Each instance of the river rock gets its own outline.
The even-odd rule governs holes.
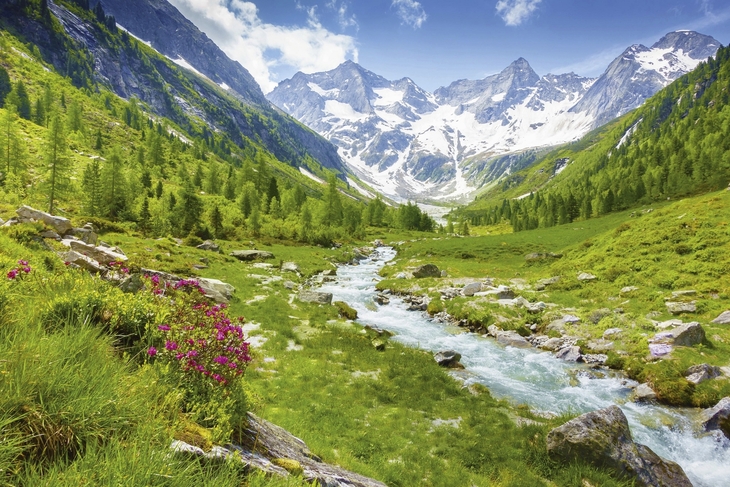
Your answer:
[[[730,310],[726,311],[725,311],[712,321],[712,323],[719,324],[730,324]]]
[[[489,325],[487,328],[487,334],[491,336],[496,338],[497,334],[503,331],[502,329],[495,325]]]
[[[592,281],[597,279],[597,276],[594,275],[589,273],[583,272],[578,275],[577,278],[578,281]]]
[[[703,364],[695,365],[688,368],[684,374],[688,381],[695,384],[699,384],[705,381],[719,377],[721,375],[721,371],[719,367],[713,366],[705,363]]]
[[[417,267],[413,272],[413,276],[416,278],[439,277],[441,276],[441,272],[437,266],[433,264],[426,264]]]
[[[696,303],[695,301],[687,302],[679,302],[667,301],[665,304],[668,312],[675,315],[683,313],[695,313],[697,310]]]
[[[582,356],[581,354],[581,350],[579,346],[571,346],[560,349],[556,354],[556,358],[564,360],[570,362],[576,362],[581,361]]]
[[[473,282],[468,284],[467,284],[462,288],[461,293],[465,296],[472,296],[476,293],[481,291],[482,287],[482,286],[481,282]]]
[[[726,397],[717,402],[719,403],[712,408],[706,409],[702,412],[702,424],[706,431],[721,430],[726,437],[730,440],[730,397]]]
[[[32,220],[41,221],[52,228],[61,235],[63,235],[70,231],[73,227],[69,219],[58,216],[54,216],[39,210],[37,210],[26,205],[23,205],[15,211],[21,221],[25,221]]]
[[[198,283],[203,290],[206,297],[214,300],[219,303],[227,303],[232,297],[235,290],[234,286],[216,279],[204,278],[197,278]]]
[[[634,391],[634,400],[638,402],[652,401],[656,399],[656,394],[649,384],[643,383],[636,387]]]
[[[299,293],[299,299],[300,301],[327,305],[332,303],[332,293],[321,292],[317,291],[307,290],[301,290]]]
[[[530,348],[531,344],[523,337],[514,331],[501,331],[497,333],[496,338],[497,342],[503,345],[507,346],[511,346],[517,348]]]
[[[461,354],[455,351],[451,350],[446,350],[434,353],[434,359],[437,363],[440,366],[448,368],[463,368],[460,362]]]
[[[605,354],[584,354],[581,358],[584,363],[591,365],[605,365],[609,357]]]
[[[587,413],[574,419],[551,431],[547,437],[547,447],[549,456],[554,460],[569,463],[579,460],[588,462],[596,466],[612,469],[619,475],[624,475],[635,481],[637,486],[652,487],[692,487],[691,483],[681,467],[677,464],[659,457],[649,448],[633,441],[627,419],[619,407],[614,405],[608,408]]]
[[[538,346],[539,348],[550,351],[556,351],[563,347],[565,343],[564,339],[560,338],[553,337],[548,339]]]
[[[242,261],[249,261],[260,260],[273,259],[275,254],[267,251],[255,250],[235,250],[237,251],[232,251],[229,255],[234,257]]]

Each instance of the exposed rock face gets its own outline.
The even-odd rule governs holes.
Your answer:
[[[258,260],[273,259],[275,255],[270,252],[266,251],[254,250],[235,250],[237,251],[232,251],[229,255],[234,257],[242,261],[251,261]]]
[[[284,477],[291,475],[302,475],[305,481],[313,484],[330,487],[386,487],[386,485],[378,481],[324,462],[310,451],[303,441],[282,428],[258,417],[248,412],[248,424],[242,435],[241,445],[227,444],[224,448],[217,446],[207,453],[201,449],[180,441],[173,441],[171,448],[175,453],[185,453],[211,460],[236,459],[248,467],[262,471],[268,474]]]
[[[434,359],[438,364],[440,366],[450,368],[464,368],[460,362],[461,356],[458,352],[451,350],[447,350],[434,353]]]
[[[703,418],[702,424],[707,431],[720,429],[729,440],[730,438],[730,397],[726,397],[719,401],[717,405],[712,408],[704,410],[702,414]]]
[[[721,375],[721,371],[719,367],[708,365],[710,364],[698,364],[700,365],[695,365],[689,368],[685,371],[685,376],[690,383],[699,384],[705,381],[719,377]]]
[[[323,304],[327,305],[332,303],[332,293],[319,292],[315,291],[307,290],[303,290],[299,292],[299,299],[304,302],[308,302],[318,304]]]
[[[426,264],[418,267],[413,271],[413,276],[416,278],[437,277],[441,277],[441,272],[437,266],[433,264]]]
[[[19,208],[16,211],[20,221],[27,221],[32,220],[41,221],[54,229],[58,234],[63,235],[73,229],[71,222],[66,218],[58,216],[54,216],[36,209],[24,205]]]
[[[705,332],[702,326],[697,322],[691,322],[689,323],[683,324],[669,331],[658,333],[650,340],[651,343],[666,344],[671,344],[677,346],[692,346],[701,343],[705,338]]]
[[[582,356],[580,346],[572,346],[570,347],[566,347],[561,349],[556,353],[556,357],[563,360],[571,362],[576,362],[581,361]]]
[[[93,259],[76,251],[71,250],[63,255],[62,258],[71,265],[73,265],[93,273],[102,273],[106,272],[106,269]]]
[[[69,243],[72,250],[87,256],[95,260],[102,265],[107,265],[112,262],[122,262],[128,260],[126,256],[107,248],[99,246],[89,245],[80,241],[72,240]]]
[[[605,409],[591,412],[578,417],[551,431],[547,437],[547,447],[549,456],[554,460],[567,463],[577,460],[587,461],[594,465],[611,469],[620,474],[635,480],[637,485],[648,487],[691,487],[692,485],[683,470],[678,464],[661,458],[646,446],[634,443],[626,417],[617,405]]]

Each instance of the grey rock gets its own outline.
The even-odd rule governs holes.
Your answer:
[[[696,290],[681,290],[677,291],[673,291],[671,295],[671,299],[676,299],[681,298],[687,296],[694,296],[698,293],[697,292]]]
[[[540,345],[539,344],[539,348],[546,350],[552,351],[556,351],[560,349],[564,346],[565,342],[562,338],[552,337],[547,340]]]
[[[554,276],[552,277],[538,280],[536,283],[536,287],[541,288],[540,290],[544,289],[559,282],[560,280],[560,276]]]
[[[285,281],[283,284],[285,288],[292,290],[296,288],[297,284],[291,281]]]
[[[668,344],[658,343],[652,343],[648,345],[651,356],[656,357],[662,357],[668,355],[673,349],[672,345]]]
[[[400,272],[394,275],[394,279],[407,279],[408,277],[406,273],[404,272]]]
[[[206,297],[214,300],[219,303],[227,303],[232,297],[235,290],[234,286],[216,279],[206,278],[197,278],[198,283],[203,290]]]
[[[722,431],[725,436],[730,440],[730,397],[725,397],[718,402],[714,407],[706,409],[702,411],[702,424],[706,431],[718,430]]]
[[[467,284],[462,288],[461,293],[465,296],[472,296],[476,293],[481,291],[482,287],[482,286],[481,282],[473,282],[468,284]]]
[[[235,250],[237,251],[232,251],[229,255],[234,257],[242,261],[266,260],[275,258],[274,254],[270,252],[266,251],[254,250]]]
[[[390,303],[390,299],[386,296],[381,293],[377,293],[379,294],[376,294],[374,298],[373,297],[374,302],[382,306],[382,305],[386,305]]]
[[[525,305],[525,309],[530,313],[539,313],[545,310],[547,306],[544,302],[541,301],[533,303],[529,303]]]
[[[557,259],[562,258],[562,254],[552,253],[530,253],[525,256],[525,260],[529,262],[539,261],[549,259]]]
[[[337,273],[336,269],[330,269],[323,271],[321,274],[324,276],[329,276],[333,277],[337,275]]]
[[[590,365],[605,365],[608,359],[608,356],[604,354],[583,354],[582,357],[582,361]]]
[[[332,293],[321,292],[309,290],[303,290],[299,292],[299,299],[304,302],[308,302],[318,304],[322,304],[326,305],[332,303]]]
[[[89,245],[77,240],[72,240],[69,242],[72,250],[87,256],[95,260],[102,265],[107,265],[113,262],[123,262],[129,259],[123,254],[107,248],[100,246]]]
[[[195,247],[197,248],[197,249],[209,251],[217,252],[221,251],[219,245],[211,240],[206,240],[201,244]]]
[[[106,268],[101,265],[95,260],[81,253],[72,250],[62,255],[62,258],[71,265],[78,267],[93,273],[106,273]]]
[[[81,228],[74,228],[68,233],[78,238],[83,242],[90,245],[97,245],[98,239],[98,235],[94,231],[93,225],[91,223],[87,223]]]
[[[501,331],[497,333],[496,338],[497,342],[503,345],[507,346],[511,346],[517,348],[530,348],[531,344],[523,337],[514,331]]]
[[[587,343],[587,348],[595,352],[606,352],[614,349],[614,342],[603,339],[598,339],[596,340],[592,340]]]
[[[652,344],[668,344],[676,346],[692,346],[701,343],[705,338],[705,332],[701,325],[697,322],[690,322],[677,327],[671,330],[658,333],[648,341]]]
[[[426,264],[417,267],[413,272],[413,276],[416,278],[439,277],[441,276],[441,272],[437,266],[433,264]]]
[[[118,286],[122,292],[127,293],[134,293],[138,292],[144,288],[144,283],[141,278],[141,274],[134,274],[127,276]]]
[[[719,377],[721,375],[721,371],[719,367],[709,365],[705,363],[706,364],[701,364],[692,366],[687,369],[684,374],[688,381],[695,384],[699,384],[705,381]]]
[[[610,328],[606,330],[605,330],[602,336],[603,336],[604,339],[609,339],[623,333],[623,329],[619,328]]]
[[[564,360],[570,362],[577,362],[582,360],[581,350],[579,346],[571,346],[560,349],[556,354],[556,358]]]
[[[562,319],[567,323],[577,323],[581,321],[580,317],[573,315],[568,314],[564,315]]]
[[[294,262],[284,262],[281,267],[281,271],[286,272],[292,272],[298,274],[300,274],[301,270],[299,266],[299,265]]]
[[[547,446],[549,457],[555,461],[570,463],[578,460],[587,462],[598,467],[609,468],[619,475],[624,475],[635,481],[637,485],[645,487],[692,487],[691,483],[682,469],[678,464],[664,459],[655,454],[650,448],[634,442],[625,416],[619,407],[614,405],[602,410],[590,412],[576,418],[549,432],[547,439]]]
[[[697,309],[695,301],[689,302],[677,302],[667,301],[665,304],[668,312],[675,315],[685,313],[696,313]]]
[[[565,320],[561,319],[557,319],[552,321],[547,325],[546,330],[551,331],[556,331],[562,333],[565,331],[565,327],[566,323]]]
[[[15,211],[21,220],[32,220],[41,221],[52,228],[61,235],[64,235],[72,229],[72,225],[69,219],[63,217],[50,215],[48,213],[37,210],[26,205],[23,205]]]
[[[598,324],[603,318],[612,314],[611,310],[607,308],[602,308],[593,311],[587,319],[594,324]]]
[[[712,321],[712,323],[719,324],[730,324],[730,310],[726,311],[725,311]]]
[[[47,231],[43,231],[40,235],[42,238],[47,239],[60,240],[61,238],[59,234],[54,231],[50,230],[45,230]]]
[[[639,289],[637,286],[625,286],[627,287],[623,287],[620,291],[620,294],[628,294],[633,292]]]
[[[499,333],[503,331],[502,329],[495,325],[489,325],[487,328],[487,333],[488,335],[496,338]]]
[[[582,281],[592,281],[597,279],[597,276],[594,275],[589,273],[583,272],[584,273],[580,273],[577,277],[577,280]]]
[[[656,394],[649,384],[643,383],[636,387],[634,391],[634,400],[638,402],[643,402],[656,400]]]
[[[683,321],[679,319],[670,319],[656,324],[656,327],[663,330],[670,328],[674,328],[683,324]]]
[[[460,363],[461,358],[461,354],[455,351],[451,350],[447,350],[434,353],[434,359],[437,363],[440,366],[448,368],[464,368]]]

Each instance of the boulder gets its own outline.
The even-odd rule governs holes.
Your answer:
[[[63,235],[70,231],[73,227],[69,219],[63,217],[55,216],[49,214],[32,208],[28,206],[24,205],[16,210],[16,213],[21,220],[32,220],[41,221],[52,228],[61,235]]]
[[[668,312],[674,315],[685,313],[695,313],[697,310],[696,303],[695,301],[687,302],[679,302],[667,301],[665,304]]]
[[[526,255],[525,258],[526,261],[531,262],[539,261],[549,259],[558,259],[562,257],[562,254],[555,253],[549,252],[551,253],[531,253]]]
[[[593,365],[605,365],[608,359],[608,356],[604,354],[584,354],[581,358],[586,364]]]
[[[556,358],[564,360],[570,362],[577,362],[582,361],[582,357],[581,350],[579,346],[571,346],[560,349],[556,354]]]
[[[541,301],[533,303],[528,303],[525,305],[525,309],[530,313],[539,313],[546,309],[547,305],[544,302]]]
[[[487,328],[487,334],[491,336],[496,338],[499,333],[503,331],[502,329],[495,325],[489,325]]]
[[[652,401],[656,399],[656,394],[648,383],[643,383],[636,387],[634,391],[634,401],[641,402]]]
[[[104,247],[91,245],[76,240],[72,240],[69,242],[72,250],[87,256],[95,260],[102,265],[107,265],[113,262],[127,261],[129,259],[124,255]]]
[[[83,242],[90,245],[96,245],[98,240],[98,235],[94,231],[93,224],[87,223],[81,228],[73,228],[69,233],[79,239]]]
[[[623,287],[620,291],[620,294],[628,294],[633,292],[639,289],[637,286],[625,286],[627,287]]]
[[[214,300],[219,303],[227,303],[231,298],[236,289],[232,285],[216,279],[204,278],[197,278],[198,283],[203,290],[206,297]]]
[[[649,448],[633,441],[627,419],[619,407],[614,405],[604,409],[587,413],[572,420],[549,432],[547,439],[548,455],[555,461],[570,463],[579,460],[588,462],[598,467],[608,468],[614,471],[620,476],[626,476],[639,486],[650,487],[691,487],[692,485],[682,468],[677,464],[659,457]]]
[[[658,343],[654,344],[649,344],[648,346],[651,356],[656,357],[661,357],[669,354],[673,349],[672,345],[667,344]]]
[[[594,275],[589,273],[583,272],[578,275],[577,278],[578,281],[592,281],[597,279],[597,276]]]
[[[476,293],[481,291],[482,287],[482,286],[481,282],[473,282],[468,284],[467,284],[462,288],[461,293],[465,296],[472,296]]]
[[[455,351],[451,350],[447,350],[434,353],[434,359],[437,363],[440,366],[448,368],[463,368],[460,362],[461,354]]]
[[[290,272],[298,274],[300,274],[301,269],[300,268],[295,262],[284,262],[281,266],[281,271],[286,272]]]
[[[201,244],[196,246],[197,249],[209,251],[217,252],[221,251],[219,245],[214,242],[210,240],[206,240]]]
[[[701,343],[705,338],[705,332],[702,326],[697,322],[691,322],[682,325],[672,330],[671,332],[674,338],[672,343],[676,346],[692,346]]]
[[[61,236],[57,233],[51,230],[47,230],[40,233],[40,237],[47,239],[60,240]]]
[[[705,381],[719,377],[721,375],[721,371],[719,367],[709,365],[705,363],[706,364],[701,364],[692,366],[687,369],[684,374],[688,381],[695,384],[699,384]]]
[[[304,302],[308,302],[318,304],[331,304],[333,295],[330,293],[321,292],[309,290],[303,290],[299,292],[299,299]]]
[[[620,328],[610,328],[606,330],[605,330],[602,336],[603,336],[604,339],[609,339],[616,336],[621,334],[624,331]]]
[[[696,290],[679,290],[681,291],[676,291],[672,292],[671,299],[676,299],[681,298],[687,296],[694,296],[698,293],[697,292]]]
[[[725,311],[712,321],[712,323],[719,324],[730,324],[730,310],[726,311]]]
[[[249,261],[260,260],[273,259],[275,255],[270,252],[266,251],[254,250],[235,250],[237,251],[232,251],[229,255],[234,257],[242,261]]]
[[[602,338],[598,339],[592,340],[587,343],[587,348],[595,352],[606,352],[614,349],[614,342],[606,340]]]
[[[721,400],[713,408],[705,409],[702,413],[702,424],[706,431],[717,430],[722,431],[725,436],[730,440],[730,397],[726,397]]]
[[[538,280],[536,283],[536,290],[541,291],[545,289],[547,287],[551,285],[555,284],[560,281],[560,276],[554,276],[552,277]]]
[[[514,331],[501,331],[496,333],[496,338],[497,342],[503,345],[507,346],[511,346],[517,348],[530,348],[531,344],[523,337]]]
[[[102,266],[95,260],[87,256],[73,250],[72,250],[62,255],[63,260],[71,265],[81,268],[93,273],[105,273],[107,269]]]
[[[565,343],[564,339],[560,338],[553,337],[548,339],[538,346],[539,348],[550,351],[556,351],[563,347]]]
[[[433,264],[426,264],[417,267],[413,272],[413,276],[416,278],[439,277],[441,276],[441,272],[437,266]]]

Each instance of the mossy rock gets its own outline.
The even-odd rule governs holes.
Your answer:
[[[173,438],[186,443],[190,445],[198,447],[207,452],[212,449],[213,445],[211,432],[207,429],[191,421],[184,420],[180,425],[182,429],[173,433]]]
[[[358,316],[356,310],[351,307],[346,303],[342,301],[337,301],[333,303],[338,309],[340,317],[350,320],[356,320]]]
[[[304,474],[303,468],[300,462],[296,460],[288,458],[276,458],[272,460],[273,464],[285,469],[289,473],[296,476],[300,476]]]

